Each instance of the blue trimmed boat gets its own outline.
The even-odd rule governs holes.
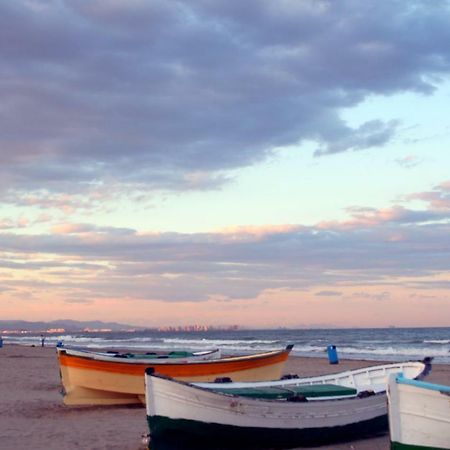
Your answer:
[[[443,385],[408,379],[402,375],[393,375],[389,376],[388,393],[388,403],[391,450],[450,450],[450,386]]]

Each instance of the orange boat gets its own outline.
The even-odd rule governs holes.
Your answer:
[[[64,389],[64,403],[68,405],[104,405],[145,403],[145,396],[144,375],[147,368],[152,367],[158,373],[179,380],[193,382],[202,382],[213,381],[217,378],[229,377],[236,381],[254,381],[275,380],[281,377],[284,365],[293,346],[289,345],[283,350],[240,356],[209,360],[191,361],[182,361],[175,359],[164,359],[148,361],[131,358],[120,358],[99,353],[74,351],[69,349],[57,348],[61,378]]]

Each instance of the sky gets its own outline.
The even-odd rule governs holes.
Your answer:
[[[241,3],[222,0],[5,0],[0,3],[0,320],[104,320],[149,327],[197,324],[259,328],[308,327],[450,326],[450,0],[325,1],[319,0],[247,0]]]

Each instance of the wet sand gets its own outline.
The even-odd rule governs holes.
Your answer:
[[[12,345],[5,345],[0,350],[0,450],[19,450],[23,449],[46,450],[101,450],[142,450],[148,447],[144,439],[148,432],[144,408],[123,406],[117,407],[69,407],[63,405],[56,352],[54,348],[46,347],[31,347]],[[378,364],[372,361],[341,360],[338,365],[330,365],[326,358],[310,358],[290,357],[286,365],[285,373],[294,373],[304,376],[318,375]],[[313,447],[325,450],[385,450],[389,448],[388,434],[374,438],[354,441],[331,446]],[[450,365],[434,365],[427,381],[450,385]]]

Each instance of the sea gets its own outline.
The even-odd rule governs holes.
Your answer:
[[[338,358],[349,359],[360,359],[378,361],[398,361],[421,360],[425,357],[433,357],[433,363],[450,364],[450,327],[442,328],[393,328],[323,329],[253,329],[194,331],[187,332],[146,330],[142,331],[86,332],[59,334],[45,334],[45,346],[55,346],[60,342],[66,347],[80,347],[101,351],[107,349],[128,349],[132,351],[158,351],[189,350],[196,351],[215,348],[220,348],[223,355],[248,354],[279,349],[293,343],[292,354],[296,356],[319,357],[327,357],[327,346],[334,345]],[[3,336],[4,343],[13,343],[27,345],[41,345],[41,334],[21,334]]]

